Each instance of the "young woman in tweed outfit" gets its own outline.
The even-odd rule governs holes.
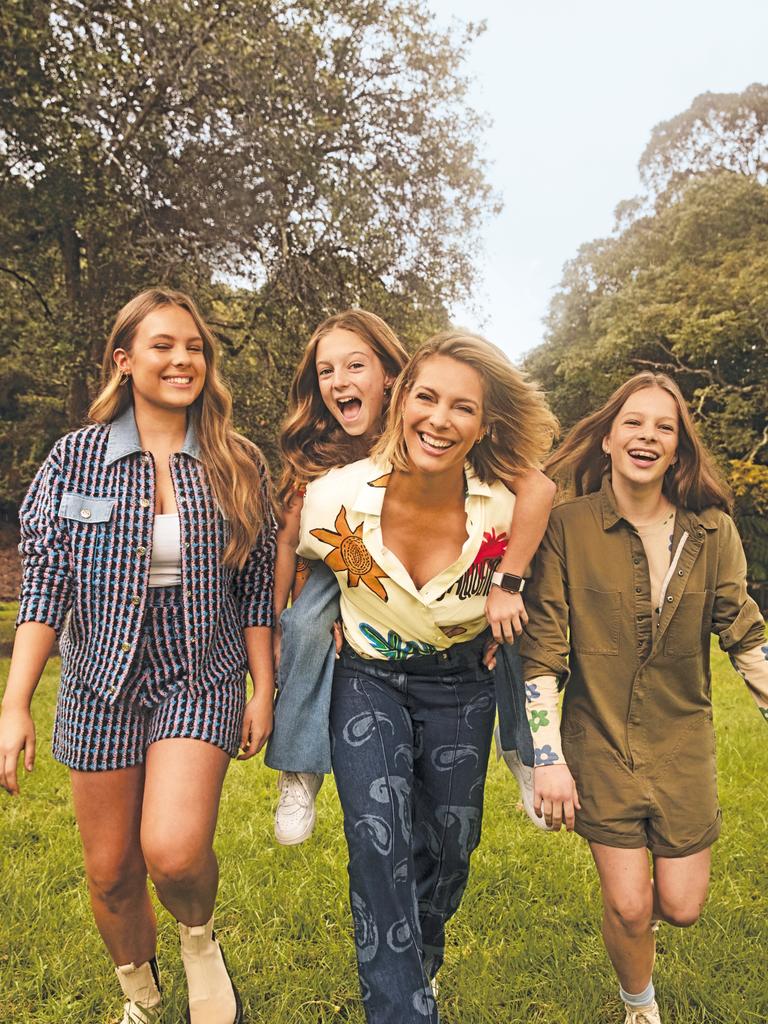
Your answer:
[[[89,410],[93,424],[60,439],[39,471],[20,511],[24,568],[17,633],[0,724],[0,785],[17,794],[16,764],[22,750],[27,771],[33,768],[36,740],[29,704],[57,634],[61,635],[62,675],[54,735],[54,756],[71,769],[73,795],[95,920],[114,962],[125,997],[124,1024],[141,1024],[158,1019],[161,1000],[155,956],[156,923],[145,881],[150,874],[160,900],[178,921],[189,990],[188,1020],[195,1024],[231,1024],[242,1019],[240,1003],[211,927],[219,873],[212,844],[223,780],[231,757],[250,758],[261,748],[271,730],[273,690],[271,643],[275,533],[266,467],[257,448],[231,428],[231,396],[217,375],[214,337],[188,296],[155,288],[139,294],[120,311],[105,351],[103,389]],[[246,671],[254,682],[254,695],[246,701]]]

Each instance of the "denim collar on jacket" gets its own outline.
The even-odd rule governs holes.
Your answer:
[[[110,424],[108,441],[105,456],[105,465],[109,465],[127,455],[143,451],[135,419],[133,402]],[[185,439],[181,451],[198,461],[202,461],[200,447],[193,418],[189,417]]]

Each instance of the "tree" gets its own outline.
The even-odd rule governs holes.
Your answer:
[[[254,388],[250,403],[262,409],[262,441],[273,432],[298,352],[313,325],[331,310],[364,303],[385,311],[402,326],[443,324],[446,303],[467,294],[473,279],[472,258],[479,218],[494,204],[476,148],[482,122],[468,106],[461,62],[478,29],[470,26],[462,36],[440,32],[415,0],[138,0],[107,3],[85,0],[9,0],[0,10],[0,255],[2,350],[8,369],[0,382],[6,431],[15,437],[14,459],[27,468],[61,428],[83,422],[109,323],[122,302],[142,287],[158,282],[192,290],[217,322],[233,376],[244,376]],[[28,470],[15,479],[5,459],[0,466],[0,498],[17,500]],[[51,398],[58,412],[38,432]]]
[[[697,97],[686,111],[656,126],[638,165],[646,196],[661,196],[673,194],[694,175],[709,174],[716,170],[726,170],[755,179],[764,185],[768,179],[768,86],[755,83],[741,93],[704,93]]]

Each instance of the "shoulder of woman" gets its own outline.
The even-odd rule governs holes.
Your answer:
[[[584,520],[593,518],[600,509],[600,494],[595,493],[578,496],[567,496],[557,499],[550,515],[550,523],[556,523],[564,526]]]
[[[323,490],[351,486],[365,480],[368,475],[372,478],[385,471],[370,459],[367,458],[347,465],[330,469],[322,475],[317,477],[307,484],[307,493]]]
[[[699,522],[705,529],[710,530],[724,529],[729,530],[735,530],[736,528],[734,520],[728,512],[720,508],[714,506],[710,506],[697,513],[697,517]]]
[[[105,445],[108,436],[110,424],[97,423],[87,425],[64,435],[56,441],[52,447],[47,460],[56,463],[70,462],[74,458],[89,454],[95,454],[100,445]]]

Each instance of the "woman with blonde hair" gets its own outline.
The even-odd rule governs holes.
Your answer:
[[[491,637],[484,611],[504,550],[515,498],[501,481],[536,465],[549,449],[556,424],[541,395],[493,345],[478,337],[458,330],[437,336],[419,349],[394,386],[385,430],[369,458],[332,471],[308,484],[301,517],[300,557],[323,560],[340,585],[344,645],[334,673],[331,707],[332,764],[342,805],[349,853],[350,896],[363,1001],[368,1024],[437,1024],[435,977],[443,958],[446,922],[458,908],[468,878],[470,855],[479,842],[484,784],[495,711],[493,675],[483,662],[484,648]]]
[[[712,846],[720,833],[709,661],[710,635],[715,633],[768,718],[768,664],[762,616],[747,592],[745,558],[730,511],[730,494],[698,437],[679,387],[666,375],[643,372],[622,384],[598,411],[577,423],[547,466],[577,496],[556,506],[535,563],[527,598],[529,617],[522,644],[530,722],[535,734],[535,801],[550,827],[574,829],[589,842],[603,891],[603,939],[620,982],[626,1024],[661,1024],[652,980],[657,922],[691,926],[699,917],[708,889]],[[565,685],[561,724],[557,687]]]
[[[125,996],[124,1024],[139,1024],[158,1019],[162,1001],[156,961],[156,921],[145,882],[149,873],[161,902],[178,921],[189,992],[188,1019],[193,1024],[231,1024],[242,1019],[241,1005],[211,926],[219,871],[212,845],[224,775],[232,757],[250,758],[261,748],[271,730],[273,693],[271,643],[275,533],[267,470],[258,449],[231,427],[231,396],[216,372],[216,341],[190,297],[157,287],[135,296],[118,314],[104,355],[103,388],[89,410],[93,423],[58,440],[34,480],[20,512],[24,569],[16,638],[0,721],[0,786],[18,794],[17,759],[22,750],[27,771],[34,763],[36,737],[29,703],[58,633],[63,663],[53,742],[54,756],[69,768],[93,912]],[[246,671],[254,682],[254,695],[246,701]]]
[[[375,313],[352,308],[325,319],[311,336],[292,383],[287,417],[279,437],[284,470],[278,493],[283,520],[278,536],[275,588],[276,621],[275,650],[278,667],[278,694],[273,732],[266,751],[265,763],[279,770],[280,798],[275,817],[275,836],[282,845],[300,844],[312,834],[316,819],[315,799],[324,775],[332,769],[328,722],[334,662],[331,631],[339,613],[339,588],[334,574],[320,562],[298,564],[295,557],[305,485],[329,471],[367,456],[379,437],[394,383],[409,358],[392,329]],[[522,577],[541,539],[554,495],[554,485],[529,461],[515,462],[504,481],[517,497],[516,513],[503,555],[501,584],[487,592],[486,614],[499,641],[513,641],[525,614],[521,595]],[[516,652],[506,647],[501,668],[507,678],[498,688],[501,727],[508,749],[520,752],[532,766],[532,747],[524,709],[522,681]],[[532,780],[532,768],[524,769],[517,753],[505,755],[519,770]],[[516,689],[509,677],[517,670]],[[290,591],[295,601],[286,609]]]

